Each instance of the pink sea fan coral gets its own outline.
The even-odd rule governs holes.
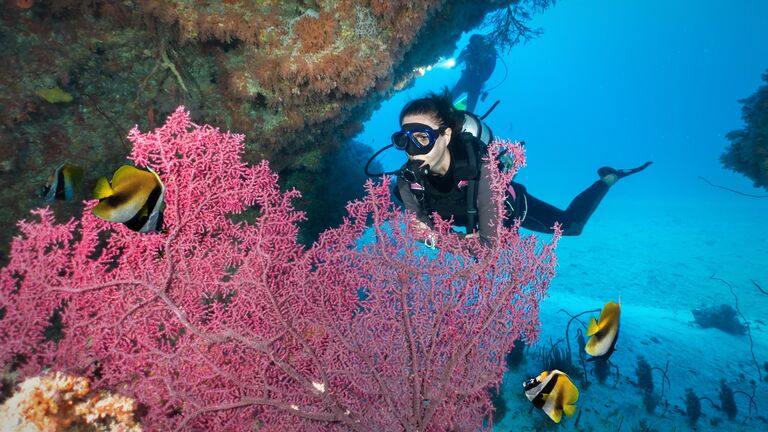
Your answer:
[[[258,425],[263,430],[434,430],[482,428],[491,406],[485,389],[501,380],[504,355],[517,337],[537,338],[539,304],[554,272],[554,243],[544,244],[497,223],[497,242],[489,248],[450,233],[448,220],[435,223],[440,251],[427,253],[418,245],[407,215],[392,205],[386,183],[367,183],[367,198],[348,204],[349,216],[340,227],[326,231],[310,249],[297,243],[298,226],[304,215],[291,207],[297,191],[282,192],[266,162],[250,167],[240,160],[243,137],[190,123],[189,115],[180,107],[162,127],[148,133],[131,130],[132,161],[155,170],[166,186],[165,230],[145,235],[98,219],[86,212],[82,219],[58,225],[47,208],[32,212],[40,220],[19,222],[20,235],[14,239],[9,265],[0,272],[0,362],[17,364],[25,374],[34,374],[47,367],[91,376],[96,386],[132,396],[146,409],[141,421],[149,430],[251,430]],[[494,171],[492,184],[499,214],[504,214],[504,188],[514,174]],[[520,147],[496,142],[489,151],[492,160],[503,145],[512,148],[518,168],[524,158]],[[257,215],[253,222],[237,221],[231,216],[253,206]],[[51,316],[61,316],[60,334],[53,337]]]

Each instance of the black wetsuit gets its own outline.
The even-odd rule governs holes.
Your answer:
[[[564,235],[573,236],[580,234],[589,218],[610,188],[604,181],[598,180],[574,198],[566,210],[561,210],[532,196],[522,184],[511,182],[513,190],[508,192],[506,202],[509,212],[504,224],[510,227],[516,218],[522,218],[522,228],[545,233],[551,233],[556,222],[560,223]],[[397,188],[405,208],[416,214],[421,221],[431,226],[430,214],[436,212],[445,219],[454,217],[454,225],[467,226],[467,203],[466,184],[462,187],[453,174],[453,157],[451,157],[451,165],[444,176],[428,175],[421,183],[423,191],[407,182],[403,177],[398,177]],[[492,225],[496,217],[496,210],[491,197],[488,167],[482,166],[477,191],[478,232],[483,242],[491,242],[495,231]],[[466,232],[472,232],[475,228],[468,228]]]
[[[467,102],[466,111],[474,112],[475,108],[484,83],[489,79],[495,68],[496,60],[496,53],[495,48],[491,44],[484,42],[471,43],[462,51],[457,60],[457,62],[466,64],[459,80],[451,91],[451,94],[454,99],[463,93],[467,93]]]

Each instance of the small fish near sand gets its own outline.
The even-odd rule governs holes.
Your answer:
[[[619,335],[620,311],[620,303],[613,302],[609,302],[604,305],[598,320],[593,317],[590,320],[586,334],[590,338],[585,347],[585,350],[591,357],[588,361],[602,360],[607,361],[615,350],[615,346]]]

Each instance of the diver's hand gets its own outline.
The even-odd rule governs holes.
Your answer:
[[[415,234],[417,239],[424,239],[420,241],[427,247],[431,249],[435,249],[436,237],[436,233],[425,223],[417,219],[414,219]]]
[[[424,241],[423,242],[426,247],[430,249],[436,249],[436,241],[435,237],[434,232],[430,232],[426,237]]]

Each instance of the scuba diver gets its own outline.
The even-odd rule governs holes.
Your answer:
[[[465,92],[467,95],[466,110],[473,113],[484,84],[490,77],[495,69],[497,54],[495,47],[480,34],[475,34],[470,37],[469,44],[463,49],[456,61],[457,64],[464,63],[465,67],[460,78],[455,85],[450,94],[454,100]]]
[[[482,244],[491,244],[495,231],[492,226],[496,216],[496,209],[492,202],[488,169],[482,162],[487,146],[493,139],[492,132],[481,120],[486,116],[478,117],[469,112],[456,110],[449,94],[445,92],[440,95],[434,93],[407,103],[400,114],[400,130],[392,135],[393,146],[406,152],[409,160],[399,171],[395,191],[407,209],[414,213],[418,219],[419,228],[426,229],[432,226],[430,215],[435,212],[445,219],[454,217],[454,225],[465,226],[468,237],[479,234]],[[643,170],[652,162],[647,162],[635,169],[618,169],[603,167],[597,170],[599,179],[575,197],[566,210],[562,210],[532,196],[523,185],[513,181],[508,189],[506,203],[511,211],[504,222],[507,227],[520,217],[522,227],[536,232],[551,233],[556,222],[561,224],[563,235],[575,236],[580,234],[591,215],[608,191],[618,180]]]

